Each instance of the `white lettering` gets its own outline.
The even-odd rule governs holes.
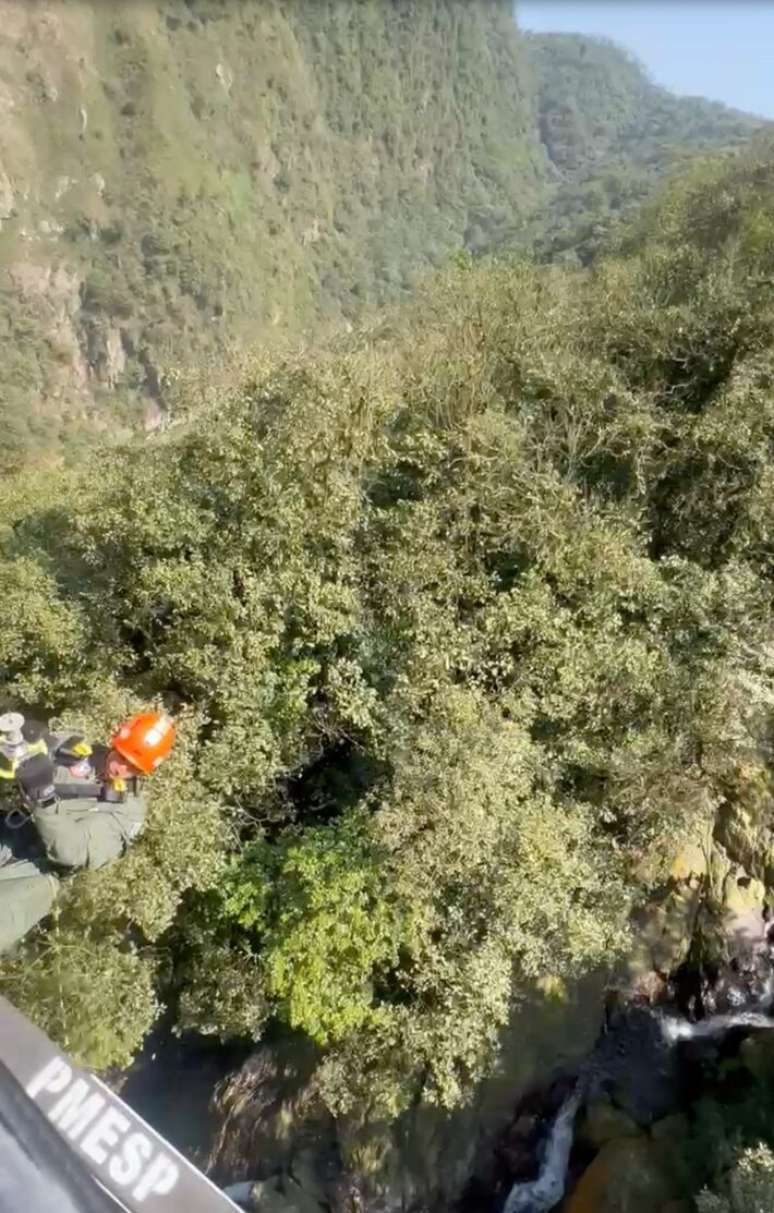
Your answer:
[[[133,1198],[139,1202],[143,1201],[148,1194],[164,1195],[168,1194],[176,1184],[179,1174],[179,1169],[165,1154],[159,1154],[136,1186],[132,1194]]]
[[[165,1153],[156,1153],[152,1139],[140,1132],[129,1132],[134,1123],[83,1078],[74,1076],[73,1069],[58,1055],[31,1078],[26,1089],[31,1098],[35,1098],[45,1091],[57,1098],[47,1116],[72,1141],[80,1140],[80,1149],[97,1166],[107,1166],[107,1172],[114,1183],[123,1188],[133,1188],[132,1198],[140,1204],[150,1196],[164,1196],[172,1191],[179,1179],[179,1166]]]
[[[72,1078],[72,1070],[61,1057],[56,1056],[36,1075],[30,1080],[26,1088],[28,1095],[34,1099],[42,1091],[46,1090],[52,1093],[59,1093],[67,1087]]]
[[[108,1106],[107,1110],[95,1123],[81,1142],[81,1148],[96,1164],[103,1165],[109,1153],[104,1147],[112,1148],[118,1144],[119,1134],[124,1135],[130,1126],[130,1122],[117,1108]]]
[[[151,1141],[141,1133],[135,1132],[128,1137],[123,1144],[121,1154],[113,1157],[109,1165],[109,1174],[114,1181],[121,1186],[128,1186],[138,1180],[142,1172],[144,1163],[150,1159],[153,1153],[153,1147]]]
[[[78,1078],[49,1112],[49,1119],[54,1123],[73,1140],[77,1139],[105,1106],[106,1100],[100,1093],[92,1092],[89,1084],[85,1080]]]

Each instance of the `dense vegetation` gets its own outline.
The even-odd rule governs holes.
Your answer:
[[[175,1026],[257,1040],[269,1028],[303,1034],[316,1048],[315,1092],[328,1109],[387,1120],[417,1100],[458,1106],[496,1061],[499,1031],[524,995],[612,964],[626,946],[630,909],[660,883],[678,840],[762,783],[774,684],[771,611],[774,408],[774,145],[687,166],[687,152],[741,143],[756,123],[707,102],[670,98],[613,46],[572,37],[519,38],[507,3],[459,0],[242,4],[200,0],[5,8],[1,84],[18,102],[2,138],[0,326],[6,337],[0,555],[6,602],[0,645],[1,704],[102,734],[133,705],[163,701],[181,721],[175,758],[154,778],[148,831],[116,867],[70,880],[50,924],[0,965],[0,988],[78,1058],[98,1069],[128,1062],[165,1005]],[[761,1119],[715,1125],[706,1213],[744,1209],[772,1184]],[[140,403],[165,396],[178,424],[142,443],[90,440],[88,464],[40,468],[95,408],[128,436]],[[301,351],[273,350],[222,367],[223,348],[328,322],[339,332]],[[656,202],[647,202],[665,172],[682,164],[683,174]],[[375,303],[402,302],[344,334]],[[470,256],[521,245],[495,262]]]
[[[581,39],[523,39],[514,25],[510,0],[315,0],[141,0],[119,5],[8,2],[0,32],[0,95],[7,117],[0,132],[0,333],[4,337],[2,469],[69,449],[82,454],[94,425],[125,434],[144,417],[152,425],[169,404],[169,371],[221,358],[226,349],[352,322],[375,304],[408,296],[423,276],[463,248],[476,254],[518,239],[552,255],[580,243],[582,255],[595,247],[609,215],[637,204],[678,153],[737,142],[755,122],[704,102],[679,102],[648,85],[641,72],[614,48]]]
[[[72,438],[86,413],[126,427],[144,408],[157,409],[167,368],[204,362],[212,353],[324,322],[345,322],[371,304],[403,295],[494,215],[515,222],[539,197],[544,157],[536,137],[530,76],[508,0],[349,1],[146,0],[120,5],[15,2],[5,6],[0,42],[0,84],[14,100],[0,139],[0,271],[0,329],[11,352],[2,373],[6,429],[4,460]]]
[[[491,1064],[508,1010],[538,979],[564,979],[611,959],[625,942],[628,907],[661,877],[676,840],[729,798],[743,796],[756,765],[770,697],[772,538],[774,154],[765,148],[696,170],[647,212],[618,252],[590,272],[516,264],[460,264],[380,323],[316,354],[260,361],[178,428],[136,449],[104,448],[93,470],[5,478],[0,515],[6,610],[0,645],[4,702],[102,730],[131,704],[161,698],[182,717],[183,744],[154,782],[150,829],[119,866],[73,880],[51,926],[2,965],[2,990],[81,1058],[99,1067],[128,1060],[165,1001],[180,1024],[226,1035],[259,1035],[269,1019],[303,1032],[319,1046],[318,1092],[336,1110],[356,1104],[389,1116],[418,1096],[452,1106]]]
[[[707,1191],[702,1192],[697,1199],[698,1213],[768,1213],[774,1206],[774,1153],[763,1144],[743,1150],[730,1171],[720,1194]]]
[[[760,123],[750,116],[702,98],[678,97],[651,83],[642,67],[624,50],[605,40],[567,34],[530,35],[525,46],[536,72],[540,136],[557,181],[548,205],[541,206],[532,222],[517,238],[545,259],[588,263],[607,243],[616,227],[631,218],[667,175],[676,175],[687,168],[692,157],[723,145],[734,147],[744,143]]]
[[[766,1065],[755,1064],[756,1076],[752,1079],[735,1063],[720,1066],[696,1111],[692,1137],[687,1146],[687,1157],[697,1174],[709,1184],[696,1198],[698,1213],[768,1213],[774,1206],[774,1157],[771,1124],[772,1103],[770,1054],[767,1042],[759,1039],[747,1043],[767,1060]]]

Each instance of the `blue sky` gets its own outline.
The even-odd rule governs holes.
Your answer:
[[[519,25],[527,29],[572,31],[605,35],[626,46],[644,63],[652,79],[678,93],[700,95],[774,119],[774,0],[628,0],[517,0],[516,12]]]

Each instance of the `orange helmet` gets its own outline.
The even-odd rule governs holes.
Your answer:
[[[145,775],[150,775],[168,756],[172,748],[176,732],[174,724],[164,713],[152,711],[138,714],[122,724],[111,739],[111,746],[129,763]]]

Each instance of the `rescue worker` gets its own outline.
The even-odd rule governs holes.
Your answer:
[[[100,868],[121,856],[143,828],[148,803],[140,788],[140,777],[151,775],[167,757],[174,743],[175,729],[168,717],[159,712],[142,712],[118,728],[108,747],[90,747],[82,737],[49,735],[43,752],[38,745],[17,764],[14,775],[27,815],[10,814],[0,837],[0,951],[9,948],[50,912],[58,890],[58,876],[64,871]]]

